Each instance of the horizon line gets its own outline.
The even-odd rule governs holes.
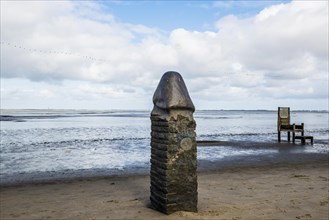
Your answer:
[[[0,108],[0,111],[7,110],[26,110],[30,111],[35,110],[41,110],[45,111],[50,110],[65,110],[84,111],[151,111],[151,109],[105,109],[98,109],[78,108]],[[277,111],[277,109],[197,109],[194,111]],[[304,109],[291,109],[291,111],[298,111],[317,112],[329,112],[329,110],[327,109],[308,109],[310,110]]]

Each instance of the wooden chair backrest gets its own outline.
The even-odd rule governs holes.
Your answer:
[[[278,107],[278,129],[280,129],[281,125],[290,125],[290,107]]]

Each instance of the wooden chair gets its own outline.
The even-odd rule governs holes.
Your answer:
[[[295,139],[301,139],[303,145],[304,143],[305,145],[305,138],[302,138],[307,136],[304,136],[304,123],[300,123],[302,124],[300,125],[293,124],[293,143],[295,143]],[[300,136],[296,136],[296,134],[294,133],[299,132],[302,134]],[[311,141],[313,144],[313,138],[312,136],[312,141]]]
[[[295,133],[297,132],[301,132],[301,136],[304,136],[304,123],[300,124],[302,125],[290,124],[290,107],[278,107],[278,124],[277,122],[278,128],[278,142],[281,142],[281,131],[286,132],[287,132],[287,138],[289,143],[290,141],[290,132],[292,132],[293,136],[293,143],[295,143],[296,136]]]
[[[293,126],[291,125],[290,124],[290,108],[288,107],[278,107],[278,120],[277,124],[278,134],[278,142],[281,142],[281,131],[286,131],[288,136],[288,141],[290,141],[290,132],[294,131],[293,130]]]

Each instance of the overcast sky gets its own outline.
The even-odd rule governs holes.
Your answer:
[[[265,109],[276,110],[278,106],[290,106],[292,110],[303,109],[328,110],[328,1],[311,1],[130,1],[1,1],[1,108],[111,109],[140,109],[149,110],[153,107],[152,96],[161,77],[168,70],[178,71],[183,76],[191,97],[197,109]]]

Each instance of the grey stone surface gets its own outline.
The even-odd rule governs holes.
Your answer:
[[[156,90],[153,97],[153,101],[154,105],[161,109],[167,110],[170,109],[182,109],[191,110],[193,113],[195,110],[195,108],[190,97],[182,76],[177,72],[170,71],[165,73],[162,77]]]
[[[151,116],[152,127],[151,138],[151,203],[154,208],[164,213],[169,214],[178,211],[197,211],[197,202],[198,198],[197,189],[197,159],[196,134],[195,132],[196,124],[193,118],[194,106],[189,96],[187,89],[183,80],[179,73],[175,72],[166,72],[162,78],[156,90],[153,98],[154,106]]]

